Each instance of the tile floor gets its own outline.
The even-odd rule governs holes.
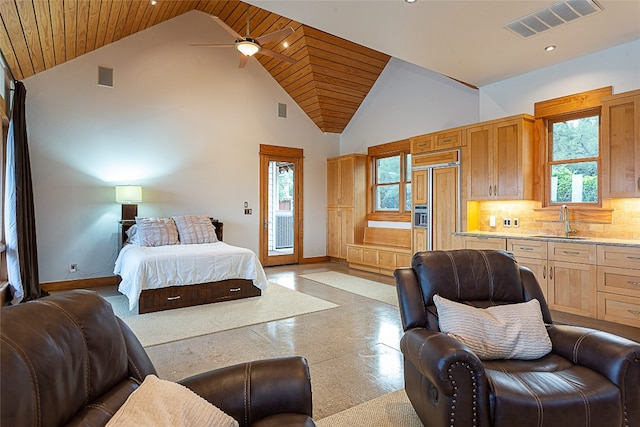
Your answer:
[[[304,274],[323,271],[337,271],[393,285],[393,278],[349,269],[344,263],[330,263],[297,265],[265,268],[269,280],[279,284],[337,304],[337,308],[303,315],[292,318],[255,325],[146,348],[162,379],[176,380],[204,371],[242,362],[264,358],[292,355],[303,355],[309,361],[313,392],[314,418],[320,419],[403,387],[403,369],[399,343],[402,331],[398,308],[378,301],[347,292],[300,277]],[[601,328],[640,341],[640,329],[611,324],[553,312],[554,320]]]

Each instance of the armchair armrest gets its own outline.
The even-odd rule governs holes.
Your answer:
[[[312,416],[312,407],[311,386],[307,360],[301,357],[284,357],[286,358],[269,359],[240,364],[207,372],[184,379],[180,383],[218,407],[238,421],[241,426],[247,426],[258,420],[272,415],[288,413]]]
[[[633,380],[633,384],[637,385],[640,381],[640,344],[622,337],[605,332],[582,327],[563,325],[552,325],[548,327],[548,332],[553,345],[553,351],[575,364],[581,365],[593,370],[608,378],[613,383],[619,387],[623,386],[626,381]]]

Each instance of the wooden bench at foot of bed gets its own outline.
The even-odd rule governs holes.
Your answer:
[[[351,268],[363,270],[392,276],[395,269],[399,267],[410,267],[412,255],[411,246],[411,229],[405,229],[385,228],[377,227],[365,227],[363,242],[358,244],[347,244],[347,260]]]
[[[261,290],[253,285],[253,280],[237,279],[231,279],[222,281],[200,284],[184,286],[175,286],[164,288],[143,290],[138,301],[138,310],[139,314],[184,307],[238,299],[261,295]]]

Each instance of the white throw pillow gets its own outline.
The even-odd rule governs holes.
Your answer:
[[[178,233],[174,221],[170,218],[142,218],[136,217],[137,230],[136,234],[138,238],[140,246],[156,246],[173,245],[178,243]]]
[[[186,387],[176,383],[159,379],[154,375],[148,375],[138,389],[133,392],[105,426],[110,427],[127,427],[134,426],[145,427],[207,426],[226,427],[238,427],[237,421]]]
[[[215,229],[209,217],[203,215],[199,216],[195,215],[187,215],[183,216],[176,216],[172,217],[176,225],[179,236],[179,240],[181,244],[193,244],[214,243],[218,241],[215,233]]]
[[[435,294],[433,298],[437,308],[440,330],[465,344],[481,359],[537,359],[549,353],[553,348],[543,320],[539,301],[535,299],[522,303],[500,305],[482,309],[448,300]]]

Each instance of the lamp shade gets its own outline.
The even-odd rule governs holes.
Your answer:
[[[117,203],[126,204],[131,204],[138,203],[142,202],[142,186],[136,185],[125,185],[121,186],[115,186],[116,201]]]
[[[246,56],[251,56],[260,51],[261,47],[256,43],[252,41],[246,40],[245,41],[241,41],[236,43],[236,49]]]

